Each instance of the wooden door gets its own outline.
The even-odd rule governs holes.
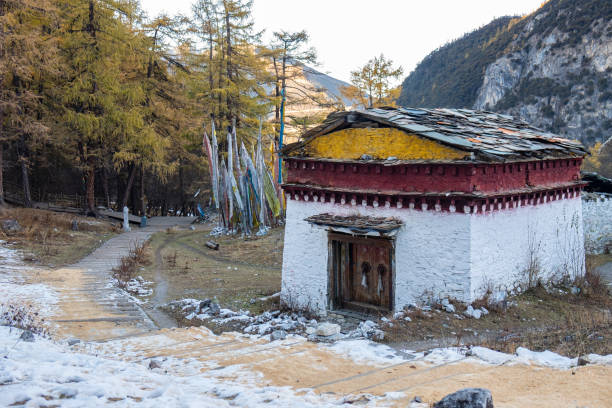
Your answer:
[[[392,295],[392,246],[390,241],[385,239],[352,237],[339,240],[336,236],[334,245],[339,249],[333,252],[338,258],[334,260],[335,269],[340,273],[335,281],[340,286],[336,291],[336,296],[339,297],[338,302],[342,307],[355,308],[370,308],[390,310]]]

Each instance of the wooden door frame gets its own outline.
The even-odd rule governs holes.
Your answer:
[[[334,246],[334,241],[339,241],[347,243],[354,243],[363,244],[367,240],[376,241],[374,245],[386,247],[389,251],[389,264],[390,270],[389,285],[389,308],[380,308],[385,310],[392,311],[394,306],[395,280],[395,237],[375,237],[364,235],[352,235],[329,231],[328,237],[328,309],[331,311],[343,308],[342,295],[341,272],[337,266],[336,251],[339,249]],[[350,251],[346,251],[345,258],[345,262],[349,263]],[[378,308],[373,305],[367,311],[371,312]]]

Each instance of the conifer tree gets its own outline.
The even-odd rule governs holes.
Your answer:
[[[48,87],[48,83],[56,72],[56,47],[52,33],[55,28],[55,16],[53,6],[47,0],[0,0],[0,205],[4,205],[3,170],[4,147],[10,142],[14,143],[17,153],[17,160],[21,169],[21,174],[24,202],[26,206],[31,206],[31,201],[29,174],[30,155],[35,147],[49,133],[44,121],[46,110],[44,103],[44,93]]]
[[[64,112],[62,120],[72,132],[66,143],[78,158],[77,165],[81,168],[86,184],[87,207],[91,213],[95,213],[95,174],[105,153],[112,152],[115,156],[121,154],[119,160],[127,160],[133,147],[151,144],[139,142],[139,138],[146,139],[147,135],[141,111],[144,95],[140,86],[132,81],[133,48],[135,40],[129,24],[137,17],[133,2],[117,0],[60,0],[63,14],[63,25],[60,45],[66,60],[66,76],[61,90]]]
[[[386,58],[383,54],[370,60],[362,67],[355,71],[351,71],[351,79],[352,85],[341,90],[347,99],[352,99],[365,107],[372,107],[386,105],[394,105],[396,100],[399,96],[400,87],[392,88],[390,84],[391,80],[400,78],[403,73],[402,67],[393,67],[393,61]]]

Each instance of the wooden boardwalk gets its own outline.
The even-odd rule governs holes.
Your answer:
[[[145,228],[133,227],[130,232],[125,232],[107,241],[88,256],[73,265],[56,270],[39,272],[40,279],[52,282],[53,286],[60,294],[59,310],[53,320],[57,324],[59,337],[74,337],[86,340],[105,340],[111,338],[124,337],[156,330],[159,326],[138,301],[112,284],[112,269],[117,266],[132,248],[143,243],[154,233],[174,225],[185,226],[191,224],[192,218],[186,217],[153,217],[149,226]]]

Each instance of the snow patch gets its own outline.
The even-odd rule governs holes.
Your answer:
[[[407,360],[403,357],[398,355],[396,350],[388,346],[367,340],[358,339],[356,340],[345,340],[339,341],[330,346],[320,346],[325,347],[358,363],[382,365],[397,364]]]

